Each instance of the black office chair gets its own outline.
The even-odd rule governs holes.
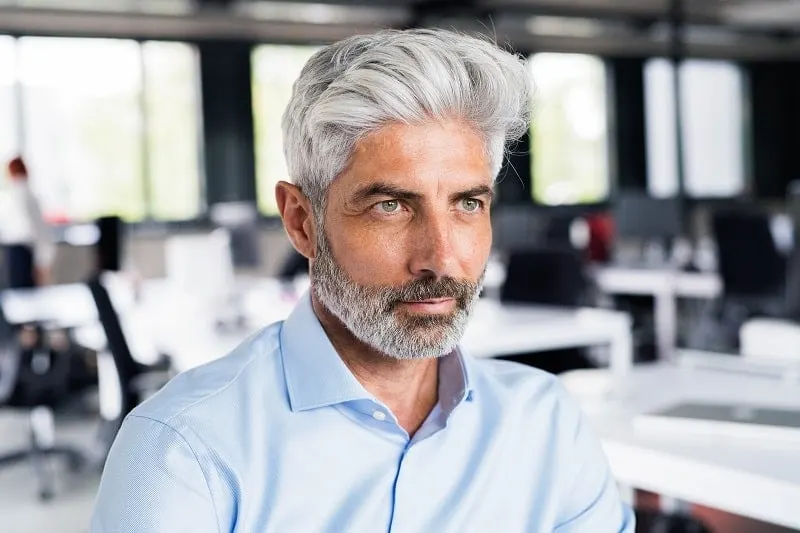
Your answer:
[[[115,389],[114,397],[119,399],[118,404],[113,406],[101,406],[102,421],[99,437],[99,444],[104,458],[107,453],[125,417],[149,394],[163,386],[172,376],[172,365],[168,356],[162,355],[157,364],[147,365],[137,362],[133,357],[117,312],[105,287],[99,277],[94,277],[87,284],[97,309],[99,320],[106,338],[106,350],[98,350],[98,369],[102,396],[107,387]]]
[[[774,241],[770,226],[770,217],[764,213],[741,211],[724,211],[713,214],[713,233],[717,244],[719,272],[723,282],[725,297],[752,301],[780,299],[786,286],[786,258],[779,251]]]
[[[124,251],[124,236],[125,228],[123,220],[118,216],[108,216],[97,219],[96,224],[99,234],[98,240],[94,247],[95,257],[95,272],[116,272],[121,270]]]
[[[33,329],[26,331],[34,341],[30,346],[22,346],[20,334],[23,330],[11,326],[6,320],[0,307],[0,406],[28,411],[30,419],[30,443],[25,449],[0,454],[0,467],[12,465],[25,460],[30,460],[37,478],[39,498],[44,501],[52,498],[54,494],[55,473],[50,459],[54,457],[66,458],[68,467],[75,471],[88,463],[88,457],[76,448],[58,445],[53,442],[54,431],[53,410],[71,401],[70,384],[70,353],[54,349],[48,346],[41,331]]]
[[[712,214],[712,229],[718,252],[718,269],[723,285],[723,294],[711,311],[711,317],[703,317],[702,321],[706,324],[705,343],[708,348],[724,350],[736,350],[738,346],[738,332],[743,323],[756,316],[783,317],[787,314],[786,296],[787,260],[779,251],[773,238],[768,214],[742,207],[743,208],[722,210]]]
[[[507,265],[506,278],[500,292],[500,299],[505,303],[530,303],[555,306],[574,307],[584,306],[590,304],[590,283],[584,269],[585,265],[579,253],[571,249],[557,248],[532,250],[510,254]],[[557,374],[572,370],[594,367],[584,348],[576,348],[533,353],[519,354],[502,358],[536,367],[551,373]]]

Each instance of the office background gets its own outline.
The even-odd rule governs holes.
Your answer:
[[[82,282],[93,267],[97,218],[119,216],[125,224],[124,268],[144,280],[168,276],[167,241],[176,236],[204,235],[218,225],[212,216],[215,206],[242,204],[256,206],[260,259],[249,265],[250,274],[277,276],[292,254],[276,214],[274,183],[286,177],[279,122],[293,82],[307,58],[321,45],[354,34],[389,27],[437,26],[487,34],[525,56],[536,88],[530,133],[512,147],[501,175],[494,209],[498,254],[534,248],[546,240],[554,221],[616,216],[617,230],[632,240],[629,251],[637,263],[647,251],[637,241],[682,238],[691,244],[695,271],[717,271],[718,256],[704,266],[701,251],[718,249],[713,216],[718,210],[748,208],[769,215],[791,215],[792,183],[800,178],[800,2],[785,0],[477,0],[398,1],[124,0],[0,0],[0,162],[23,153],[30,169],[32,185],[59,240],[53,283]],[[738,350],[738,335],[722,331],[729,315],[709,312],[705,303],[687,302],[685,308],[701,327],[675,326],[678,343],[692,348]],[[608,289],[596,277],[594,289],[614,301],[603,303],[633,314],[636,332],[653,329],[652,304]],[[718,531],[786,531],[707,510],[696,511]],[[650,231],[638,229],[661,203],[625,204],[622,199],[640,196],[674,203],[675,221],[667,210]],[[68,510],[69,499],[58,496],[48,509],[30,498],[28,512],[82,516],[85,500]],[[643,334],[635,338],[638,360],[657,359],[660,339]],[[24,467],[0,475],[0,510],[4,496],[4,475],[10,485],[27,477]],[[628,249],[617,244],[608,260]],[[661,252],[672,253],[670,241]],[[626,227],[624,215],[635,217]]]

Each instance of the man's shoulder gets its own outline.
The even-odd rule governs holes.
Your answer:
[[[534,393],[545,393],[552,392],[554,388],[558,388],[559,380],[555,375],[527,365],[501,359],[488,358],[484,359],[472,359],[470,366],[470,379],[480,382],[484,386],[488,386],[499,394],[516,396]]]
[[[283,322],[278,322],[263,329],[245,341],[228,354],[218,359],[181,373],[154,395],[133,410],[132,415],[159,421],[172,426],[177,418],[186,417],[223,415],[225,410],[233,412],[242,397],[257,402],[260,398],[252,396],[275,390],[275,385],[283,380],[282,365],[280,358],[280,332]]]
[[[495,359],[478,359],[471,362],[470,378],[483,396],[488,396],[502,409],[507,412],[517,412],[524,416],[530,416],[537,413],[547,416],[555,415],[559,418],[566,416],[571,418],[577,413],[577,406],[557,376],[533,367],[514,362]]]

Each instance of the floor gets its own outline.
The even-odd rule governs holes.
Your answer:
[[[31,466],[26,462],[0,469],[0,529],[4,533],[37,533],[48,532],[69,533],[83,533],[88,531],[88,524],[95,495],[99,481],[99,474],[94,470],[72,473],[59,464],[57,470],[58,483],[55,497],[51,502],[43,503],[38,500],[36,484]],[[0,414],[0,455],[8,451],[18,449],[26,444],[28,422],[24,415],[3,410]],[[60,416],[56,436],[57,442],[80,446],[88,446],[95,433],[95,424],[82,420],[65,420]]]

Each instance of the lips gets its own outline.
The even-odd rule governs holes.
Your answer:
[[[456,307],[458,302],[455,298],[437,298],[433,299],[408,301],[400,301],[399,304],[413,311],[422,313],[439,314],[451,312]]]

